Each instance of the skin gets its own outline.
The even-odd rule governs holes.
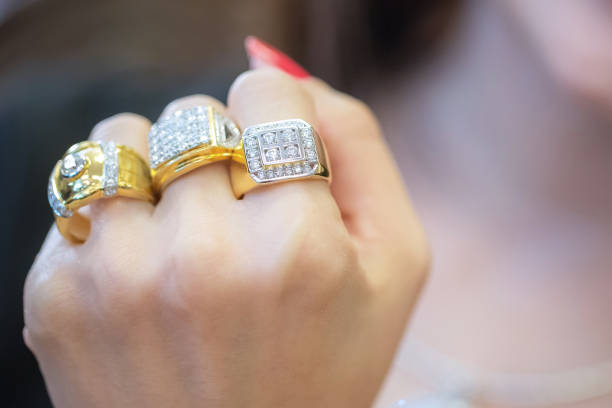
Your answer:
[[[230,89],[227,108],[208,96],[191,96],[171,103],[164,112],[209,103],[234,118],[242,128],[258,123],[298,117],[316,125],[326,144],[332,161],[334,181],[331,187],[323,181],[292,182],[251,191],[239,202],[231,193],[227,162],[206,166],[180,178],[168,187],[157,206],[118,197],[91,204],[92,234],[84,245],[69,245],[53,226],[29,274],[25,288],[25,341],[37,358],[55,407],[238,407],[370,406],[388,369],[406,321],[428,272],[429,255],[424,236],[374,116],[364,104],[314,79],[299,82],[278,70],[263,69],[242,74]],[[151,123],[135,114],[123,114],[106,119],[92,130],[91,138],[129,145],[146,157],[146,135]]]

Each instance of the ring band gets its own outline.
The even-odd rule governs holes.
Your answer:
[[[215,111],[211,106],[197,106],[192,108],[176,111],[168,116],[161,119],[153,125],[148,135],[149,143],[149,153],[154,191],[160,193],[176,178],[201,166],[221,160],[230,159],[240,140],[240,129],[228,118]]]
[[[235,150],[230,171],[232,186],[235,196],[239,198],[252,189],[262,185],[296,180],[311,179],[323,179],[331,183],[331,174],[328,157],[322,141],[312,126],[308,123],[300,119],[292,119],[259,124],[245,129],[240,144]]]
[[[73,145],[56,164],[50,176],[48,186],[48,201],[54,213],[57,226],[61,234],[72,243],[84,243],[88,237],[90,230],[90,220],[77,212],[78,209],[100,198],[119,196],[154,202],[155,198],[152,188],[149,168],[146,162],[134,151],[128,147],[110,142],[99,142],[85,141]]]

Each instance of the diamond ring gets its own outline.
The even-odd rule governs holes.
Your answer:
[[[151,166],[153,185],[156,192],[161,192],[176,178],[201,166],[218,161],[231,158],[234,150],[240,142],[240,129],[228,118],[215,111],[211,106],[197,106],[192,108],[176,111],[161,119],[153,125],[148,135],[149,145],[149,155]]]
[[[78,209],[100,198],[119,196],[128,197],[153,202],[155,199],[152,188],[149,168],[146,162],[134,151],[128,147],[110,142],[101,142],[85,141],[73,145],[56,164],[50,176],[48,186],[48,201],[54,213],[58,229],[65,238],[74,243],[81,243],[87,240],[90,229],[90,220],[83,215],[78,213]]]
[[[280,121],[265,123],[249,127],[244,131],[240,145],[236,148],[231,167],[231,180],[234,193],[238,199],[252,189],[265,184],[282,182],[300,179],[323,179],[331,182],[331,176],[327,155],[322,142],[317,133],[310,124],[300,119],[292,119]]]

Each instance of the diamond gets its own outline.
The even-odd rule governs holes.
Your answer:
[[[245,130],[243,136],[244,151],[247,162],[248,170],[255,181],[261,183],[290,178],[303,177],[313,174],[311,163],[318,167],[318,156],[314,132],[311,126],[304,121],[292,119],[284,121],[273,122],[250,127]]]
[[[270,145],[276,143],[276,137],[275,133],[269,132],[266,133],[262,135],[262,139],[266,145],[267,144]]]
[[[59,200],[54,191],[52,179],[53,174],[49,181],[48,186],[47,195],[49,203],[54,213],[59,217],[67,218],[73,215],[72,211],[68,210],[63,203]]]
[[[105,196],[108,197],[115,195],[118,187],[118,159],[117,148],[115,142],[103,142],[101,145],[104,155],[104,165],[102,181]]]
[[[232,148],[237,146],[240,140],[240,132],[236,125],[228,118],[216,112],[215,112],[214,116],[215,120],[217,135],[217,141],[223,146]]]
[[[281,131],[281,138],[282,142],[288,143],[289,142],[296,142],[297,140],[296,135],[294,129],[286,129]]]
[[[64,157],[60,170],[61,175],[66,178],[70,178],[74,177],[80,173],[83,169],[85,167],[86,161],[81,155],[77,154],[69,154]]]
[[[265,151],[265,156],[267,160],[267,161],[272,162],[278,161],[281,157],[279,148],[274,148]]]
[[[285,153],[288,158],[295,158],[299,156],[299,149],[297,145],[290,145],[285,147]]]
[[[307,158],[313,160],[311,159],[316,159],[316,152],[314,150],[308,149],[307,149],[305,153]]]
[[[152,126],[148,136],[149,142],[149,154],[152,168],[157,168],[163,163],[176,157],[184,152],[200,145],[210,143],[209,124],[209,120],[206,107],[198,106],[189,109],[179,110],[168,116],[164,117]],[[217,126],[223,125],[222,132],[218,130],[221,144],[237,143],[236,129],[217,119]]]

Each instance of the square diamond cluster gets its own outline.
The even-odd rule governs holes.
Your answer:
[[[156,169],[163,163],[176,157],[182,153],[193,148],[210,142],[209,127],[209,120],[206,108],[201,106],[177,111],[167,117],[163,118],[151,127],[148,138],[149,140],[149,155],[151,166]]]
[[[319,164],[317,150],[312,127],[307,123],[301,120],[289,120],[259,125],[247,128],[243,136],[243,144],[248,170],[252,178],[259,183],[309,176],[315,173]]]

